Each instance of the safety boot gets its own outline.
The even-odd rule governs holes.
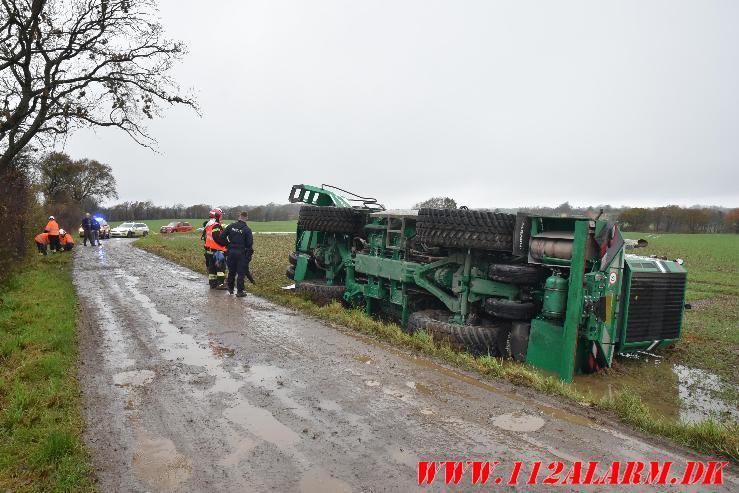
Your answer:
[[[243,291],[238,291],[236,295],[236,297],[245,297],[248,295]]]

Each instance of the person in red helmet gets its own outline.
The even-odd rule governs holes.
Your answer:
[[[204,228],[202,238],[204,239],[205,259],[208,275],[208,279],[211,289],[215,289],[224,286],[225,280],[225,259],[224,257],[226,248],[216,241],[219,237],[223,229],[221,224],[221,220],[223,212],[220,208],[215,208],[210,211],[211,219],[206,224]]]
[[[203,221],[201,239],[204,243],[206,239],[206,228],[210,225],[214,223],[214,219],[215,213],[214,209],[211,209],[208,214],[209,214],[209,219]],[[209,258],[206,250],[205,255],[205,263],[206,271],[208,270],[209,262]]]

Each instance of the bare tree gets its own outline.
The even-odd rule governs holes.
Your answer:
[[[0,169],[7,167],[15,156],[33,140],[44,146],[80,127],[118,127],[140,144],[150,148],[155,142],[142,122],[160,115],[165,106],[180,104],[196,108],[194,99],[181,93],[180,88],[169,75],[172,66],[186,51],[181,43],[167,39],[158,20],[155,0],[0,0],[0,153]]]

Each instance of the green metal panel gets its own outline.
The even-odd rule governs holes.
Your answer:
[[[588,221],[582,220],[575,223],[572,255],[569,281],[568,300],[560,353],[561,363],[559,372],[561,380],[571,382],[574,374],[578,332],[583,312],[583,278],[585,270],[585,250],[587,238]]]
[[[288,200],[292,203],[300,202],[312,205],[323,206],[332,206],[346,208],[352,208],[351,203],[341,196],[330,190],[310,185],[301,184],[293,186]]]
[[[527,355],[527,362],[533,366],[555,372],[565,381],[571,382],[575,371],[577,344],[581,320],[583,315],[584,293],[583,284],[586,262],[585,256],[586,242],[588,238],[588,220],[574,221],[574,232],[572,256],[568,282],[568,296],[565,320],[562,327],[553,321],[538,319],[533,320],[529,340]]]
[[[624,286],[621,310],[622,315],[619,322],[619,339],[618,352],[626,352],[644,350],[652,350],[667,346],[678,341],[681,336],[684,316],[684,308],[687,283],[687,271],[678,261],[633,255],[625,255]],[[650,274],[654,276],[682,274],[684,278],[683,290],[680,298],[682,306],[680,313],[676,334],[642,340],[627,342],[629,331],[628,323],[630,315],[630,301],[632,290],[632,281],[634,274]],[[661,313],[655,315],[662,317]]]
[[[552,320],[548,320],[541,318],[532,320],[531,324],[526,361],[532,366],[559,374],[561,366],[561,356],[563,336],[563,327]]]
[[[294,281],[299,282],[305,279],[308,268],[309,255],[300,253],[298,257],[295,269]]]
[[[495,281],[474,277],[469,280],[469,289],[471,294],[502,297],[510,299],[517,299],[520,294],[520,288],[514,285]]]
[[[354,261],[354,267],[356,272],[361,272],[370,275],[398,281],[409,282],[413,281],[414,272],[420,267],[420,264],[409,262],[361,254],[356,254]]]

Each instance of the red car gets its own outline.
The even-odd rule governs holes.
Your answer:
[[[164,233],[183,232],[191,231],[193,228],[191,224],[187,222],[172,222],[166,225],[165,225],[160,228],[160,233]]]

